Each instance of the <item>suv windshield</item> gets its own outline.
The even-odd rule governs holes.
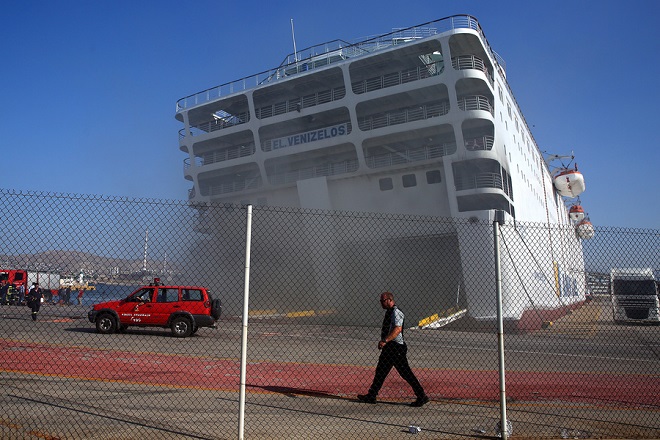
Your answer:
[[[133,295],[129,300],[132,302],[151,302],[154,290],[150,288],[148,289],[145,288],[140,290]]]

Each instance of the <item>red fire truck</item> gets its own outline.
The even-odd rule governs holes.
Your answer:
[[[60,285],[60,275],[53,273],[33,271],[18,269],[0,269],[0,280],[7,280],[10,286],[7,293],[7,297],[4,304],[12,305],[21,303],[20,296],[20,290],[23,289],[24,298],[33,282],[38,282],[46,297],[53,290],[59,289]]]

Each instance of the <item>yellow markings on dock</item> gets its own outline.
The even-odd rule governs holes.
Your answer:
[[[337,313],[337,309],[310,310],[306,310],[285,312],[279,311],[276,309],[269,309],[265,310],[249,310],[249,317],[260,318],[273,318],[277,317],[296,318],[318,316],[323,316],[332,315]]]
[[[335,314],[337,313],[336,309],[327,309],[323,310],[309,310],[299,311],[287,312],[284,316],[291,318],[299,317],[320,316],[325,316]]]
[[[421,327],[425,326],[434,322],[438,320],[439,318],[439,313],[438,315],[437,313],[433,315],[425,318],[419,321],[418,326]]]
[[[423,319],[418,322],[418,327],[424,327],[434,323],[441,320],[441,319],[448,318],[462,311],[457,307],[452,307],[439,313],[434,314]]]
[[[307,310],[309,311],[289,312],[286,315],[286,317],[307,317],[316,315],[314,310]]]

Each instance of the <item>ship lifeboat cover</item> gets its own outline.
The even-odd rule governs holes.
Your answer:
[[[592,223],[587,219],[580,221],[576,226],[576,231],[577,237],[584,240],[593,238],[595,234],[595,230]]]
[[[582,221],[585,217],[585,212],[581,205],[577,204],[576,205],[572,205],[569,210],[569,216],[573,221],[578,222]]]
[[[578,170],[564,170],[556,175],[554,178],[554,185],[562,196],[569,197],[576,197],[585,191],[585,184],[583,175]]]

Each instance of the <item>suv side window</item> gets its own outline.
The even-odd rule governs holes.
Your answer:
[[[167,289],[165,288],[159,288],[157,299],[157,302],[165,303],[168,302],[179,302],[178,293],[178,289],[174,288]]]
[[[202,301],[203,299],[202,291],[201,290],[193,289],[182,289],[182,297],[183,301]]]

